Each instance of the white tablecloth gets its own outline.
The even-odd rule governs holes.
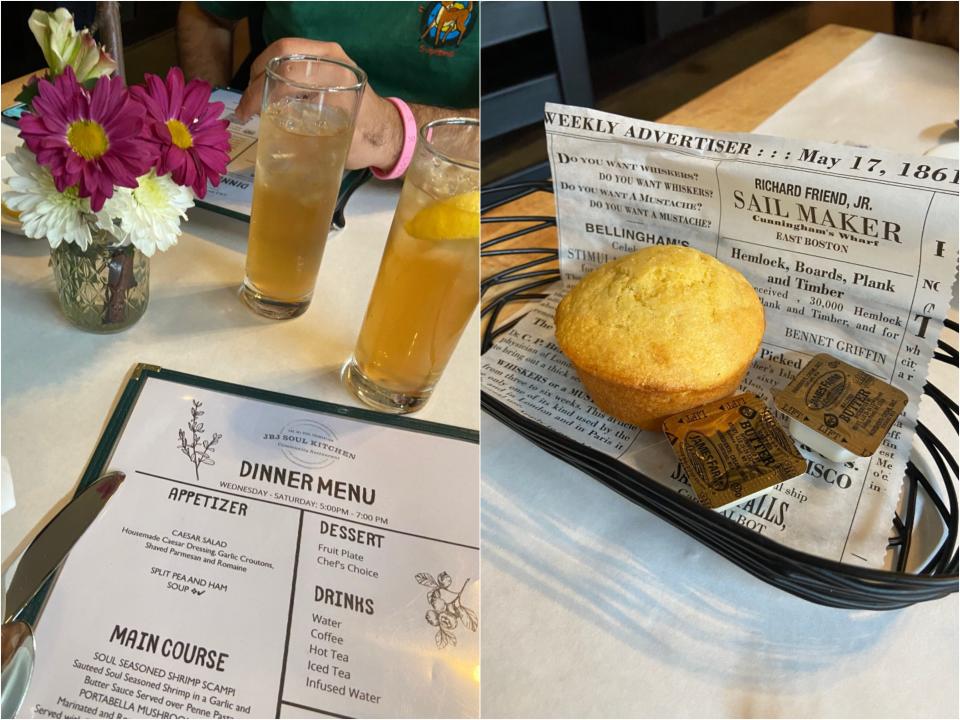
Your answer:
[[[2,551],[4,567],[23,549],[23,543],[70,498],[131,367],[140,362],[242,384],[347,405],[360,405],[339,382],[339,368],[353,350],[399,193],[399,185],[373,182],[358,190],[347,206],[347,228],[329,238],[311,308],[300,318],[282,322],[261,319],[242,305],[236,294],[243,275],[248,225],[201,209],[193,209],[178,246],[151,259],[151,298],[146,314],[133,328],[115,335],[97,336],[73,328],[59,312],[46,243],[3,232],[0,295],[0,368],[2,400],[2,455],[9,460],[17,506],[2,516]],[[415,418],[478,429],[478,313],[474,314],[430,403]],[[16,142],[15,131],[3,125],[3,153]]]
[[[891,613],[843,611],[814,605],[762,583],[677,530],[484,416],[481,428],[483,446],[482,487],[482,709],[486,717],[956,717],[958,710],[958,595]],[[955,378],[950,395],[957,398]]]
[[[957,717],[958,711],[958,596],[889,613],[843,611],[817,606],[764,584],[677,530],[485,416],[482,422],[482,648],[483,654],[482,713],[490,717],[664,716],[669,717]],[[880,35],[816,83],[821,91],[836,82],[871,94],[878,82],[896,95],[890,83],[900,82],[901,95],[909,99],[912,80],[927,89],[924,108],[903,103],[887,111],[888,131],[881,135],[873,122],[867,140],[907,152],[923,152],[936,142],[929,126],[951,127],[957,104],[957,53]],[[814,84],[757,131],[794,136],[791,127],[822,130],[825,140],[858,141],[857,95],[835,107],[826,127]],[[955,433],[932,403],[924,401],[920,416],[955,449]],[[957,370],[936,361],[931,378],[957,400]],[[929,532],[919,532],[914,546],[930,546]],[[923,70],[920,80],[901,69]],[[957,335],[944,334],[956,348]],[[845,123],[835,117],[847,111]]]

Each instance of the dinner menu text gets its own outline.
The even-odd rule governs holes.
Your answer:
[[[38,623],[36,673],[20,713],[28,717],[146,717],[475,716],[478,712],[479,589],[477,444],[468,440],[370,423],[150,378],[145,383],[107,466],[127,473],[127,481],[71,552]]]

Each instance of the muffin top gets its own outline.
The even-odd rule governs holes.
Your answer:
[[[637,388],[670,391],[709,389],[738,374],[757,352],[765,328],[762,303],[751,285],[740,273],[707,254],[680,246],[651,246],[603,265],[582,278],[558,305],[556,312],[556,338],[561,349],[577,367],[611,382]]]

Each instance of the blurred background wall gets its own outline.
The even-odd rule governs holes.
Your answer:
[[[652,121],[827,23],[838,24],[921,39],[957,47],[957,2],[576,2],[552,3],[518,1],[483,4],[482,87],[483,183],[548,177],[542,119],[543,102],[551,101],[582,105]]]

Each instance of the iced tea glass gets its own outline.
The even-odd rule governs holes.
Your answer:
[[[421,127],[418,145],[406,176],[375,283],[354,353],[342,369],[342,380],[359,399],[382,411],[405,414],[420,409],[428,400],[479,300],[479,122],[470,119],[453,118],[431,122]]]
[[[302,315],[311,301],[337,198],[344,166],[366,80],[365,72],[348,64],[315,56],[292,55],[274,58],[267,64],[259,133],[245,276],[240,292],[241,299],[258,314],[277,320]]]

